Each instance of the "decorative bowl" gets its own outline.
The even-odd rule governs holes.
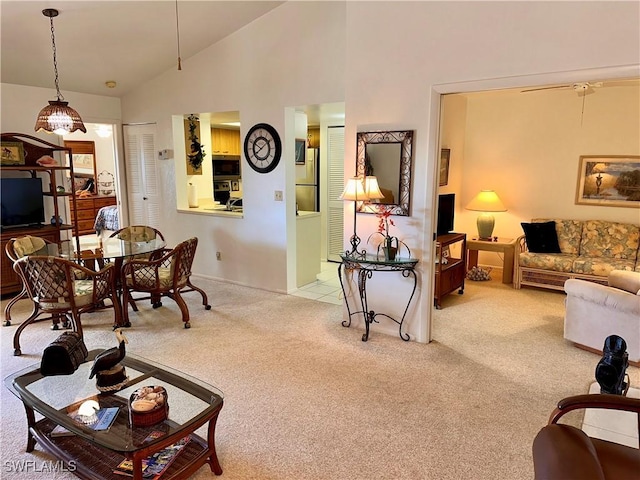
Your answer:
[[[168,418],[168,413],[169,409],[167,392],[162,386],[146,386],[138,389],[130,396],[129,403],[129,407],[133,426],[149,426],[160,422]]]

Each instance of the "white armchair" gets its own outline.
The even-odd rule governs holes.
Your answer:
[[[573,342],[578,346],[601,354],[605,338],[613,333],[625,339],[629,356],[629,361],[636,365],[640,365],[640,272],[613,270],[608,277],[609,287],[587,281],[575,279],[567,279],[564,285],[564,289],[567,295],[565,305],[564,338]]]

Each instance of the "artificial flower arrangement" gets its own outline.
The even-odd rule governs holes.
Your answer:
[[[198,124],[198,117],[194,114],[190,114],[187,118],[189,122],[189,137],[191,152],[188,156],[188,161],[195,171],[196,170],[200,169],[206,155],[202,144],[200,144],[196,131]]]
[[[383,238],[383,242],[377,245],[377,255],[379,255],[382,248],[386,260],[394,260],[401,247],[404,246],[407,250],[409,257],[411,256],[409,247],[395,236],[390,235],[390,226],[396,226],[392,218],[392,209],[383,205],[377,205],[378,209],[376,215],[379,221],[378,226],[378,230],[369,236],[368,243],[374,235],[381,235]]]

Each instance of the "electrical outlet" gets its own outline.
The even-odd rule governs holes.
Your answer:
[[[274,197],[275,201],[283,201],[283,192],[276,189]]]
[[[222,252],[218,251],[216,253],[216,259],[219,261],[221,261],[221,253]]]

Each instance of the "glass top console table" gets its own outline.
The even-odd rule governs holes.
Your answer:
[[[223,393],[211,385],[173,369],[128,353],[120,363],[125,367],[128,381],[124,388],[116,392],[99,393],[89,375],[95,356],[103,350],[92,350],[83,364],[72,375],[42,376],[39,365],[34,365],[11,375],[4,380],[6,387],[22,401],[26,412],[28,427],[27,452],[33,451],[36,443],[69,466],[67,470],[84,479],[104,479],[121,478],[113,472],[126,458],[133,464],[133,480],[142,480],[143,460],[188,436],[189,440],[162,475],[163,480],[186,479],[206,463],[217,476],[222,474],[215,447],[215,426],[223,404]],[[129,409],[129,398],[134,391],[143,386],[162,386],[167,392],[168,415],[166,419],[147,426],[133,425]],[[119,407],[114,421],[107,430],[98,431],[77,421],[69,415],[77,406],[87,400],[96,400],[100,408]],[[207,424],[207,439],[200,437],[194,431]],[[68,431],[63,437],[55,435],[57,425]],[[35,411],[44,418],[36,421]]]
[[[397,258],[393,260],[387,260],[380,256],[367,254],[361,257],[342,254],[340,256],[342,261],[338,269],[338,274],[348,313],[348,319],[342,322],[343,327],[350,327],[352,316],[362,314],[365,322],[365,332],[362,337],[362,341],[367,341],[371,323],[377,322],[376,317],[383,316],[393,321],[399,325],[399,335],[402,340],[407,341],[411,338],[407,333],[402,333],[402,326],[417,286],[417,276],[415,270],[418,260],[414,258]],[[400,272],[403,277],[413,277],[413,287],[402,316],[400,320],[383,313],[376,312],[369,309],[367,294],[367,280],[371,278],[374,272]],[[360,299],[361,310],[351,312],[347,298],[342,273],[342,268],[358,272],[358,292]]]

